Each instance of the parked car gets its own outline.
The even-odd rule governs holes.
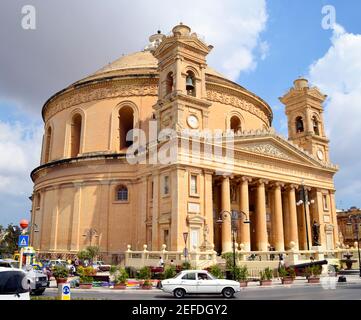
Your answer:
[[[28,283],[30,287],[30,292],[35,295],[42,295],[47,287],[48,287],[48,280],[47,275],[42,272],[43,271],[36,270],[31,266],[24,266],[24,271],[26,275]],[[19,262],[15,260],[9,259],[3,259],[5,260],[0,260],[0,267],[1,267],[9,269],[15,269],[20,270],[19,267]]]
[[[29,286],[26,273],[22,270],[3,267],[0,267],[0,300],[30,300],[29,290]]]
[[[105,265],[103,261],[97,261],[93,263],[93,268],[97,270],[98,271],[102,272],[106,272],[110,270],[111,266],[111,265],[106,264]]]
[[[236,292],[240,292],[240,283],[236,281],[221,279],[216,278],[207,271],[191,270],[185,270],[176,275],[174,278],[163,280],[161,283],[161,287],[163,291],[167,293],[171,293],[177,298],[183,298],[187,294],[222,294],[226,298],[232,298]]]

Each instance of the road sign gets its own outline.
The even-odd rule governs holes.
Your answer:
[[[18,245],[20,247],[25,247],[29,246],[29,235],[21,235],[19,236]]]
[[[68,283],[64,283],[66,284],[60,284],[58,288],[58,292],[61,300],[70,300],[71,294],[70,288],[70,284]]]

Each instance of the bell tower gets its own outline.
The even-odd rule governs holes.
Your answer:
[[[187,26],[181,23],[174,27],[170,36],[163,36],[162,41],[153,54],[158,59],[159,81],[159,86],[158,101],[154,108],[158,124],[158,130],[166,128],[171,128],[178,131],[185,129],[201,130],[208,126],[208,109],[211,103],[206,100],[206,88],[205,84],[206,56],[211,50],[213,46],[208,46],[200,39],[196,33],[191,33],[191,29]]]
[[[329,162],[329,141],[325,134],[323,115],[323,103],[327,97],[326,95],[322,94],[318,88],[314,87],[309,87],[308,80],[300,78],[294,81],[294,85],[280,100],[285,106],[285,110],[288,120],[288,134],[289,140],[295,143],[299,146],[315,156],[320,161]]]

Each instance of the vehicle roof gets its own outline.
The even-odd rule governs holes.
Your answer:
[[[20,271],[24,273],[25,273],[22,269],[14,268],[12,268],[0,267],[0,272],[7,272]]]
[[[208,273],[208,271],[206,270],[182,270],[181,273],[185,273],[198,272],[204,272]]]
[[[17,260],[11,259],[0,259],[0,262],[11,262],[9,263],[14,262],[19,262]]]

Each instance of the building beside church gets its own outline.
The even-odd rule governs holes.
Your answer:
[[[84,79],[76,82],[52,96],[43,106],[44,134],[41,164],[30,173],[33,181],[31,242],[41,254],[73,254],[89,245],[98,245],[106,260],[125,252],[128,244],[135,250],[141,250],[146,243],[148,250],[160,250],[164,243],[168,251],[181,251],[185,247],[183,233],[188,233],[187,248],[199,251],[204,243],[214,244],[216,252],[232,251],[231,212],[240,212],[236,240],[247,251],[267,251],[271,247],[281,251],[293,249],[307,250],[312,244],[312,223],[319,223],[319,241],[324,249],[334,249],[339,243],[336,215],[334,177],[338,167],[331,165],[323,115],[323,106],[326,96],[315,87],[311,87],[306,79],[296,79],[291,89],[281,97],[288,121],[288,139],[281,137],[272,127],[273,114],[269,105],[255,94],[229,80],[207,65],[207,55],[212,49],[184,24],[175,26],[168,37],[159,33],[150,37],[150,43],[145,50],[124,56]],[[176,131],[177,151],[176,160],[169,164],[147,163],[130,164],[125,153],[132,144],[126,138],[131,129],[140,129],[145,132],[148,143],[143,152],[148,153],[150,147],[160,150],[165,141],[149,137],[153,121],[157,133],[167,128]],[[234,133],[233,146],[233,165],[230,171],[217,156],[210,156],[203,151],[216,146],[200,136],[200,162],[192,161],[192,149],[183,148],[181,132],[185,129],[202,131],[206,129]],[[223,155],[227,148],[225,134],[220,146]],[[307,189],[308,201],[302,201],[302,188]]]
[[[345,246],[352,247],[358,247],[354,245],[358,238],[361,239],[361,209],[356,207],[352,207],[347,210],[337,210],[337,217],[339,229],[339,235],[341,244]]]

